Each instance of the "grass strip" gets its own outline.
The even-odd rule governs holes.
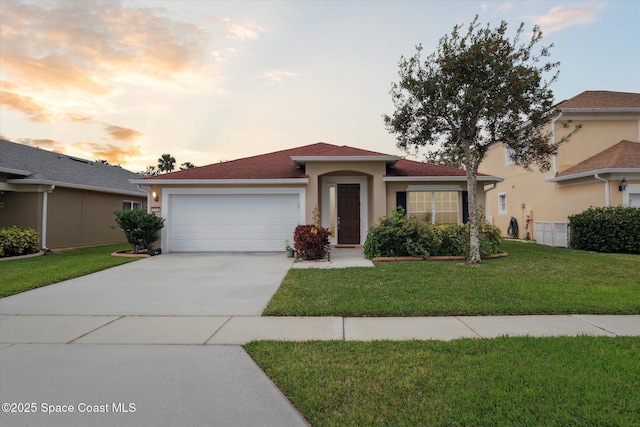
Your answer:
[[[509,257],[485,261],[480,267],[471,267],[462,262],[445,261],[381,263],[374,268],[323,269],[293,269],[289,271],[281,286],[264,311],[264,315],[331,316],[427,316],[484,315],[568,314],[572,313],[595,314],[640,314],[640,257],[636,255],[595,253],[514,242],[504,242],[502,249],[509,253]]]
[[[451,341],[359,342],[283,342],[263,341],[246,344],[245,349],[313,426],[472,426],[476,425],[529,426],[597,425],[640,426],[640,337],[581,337],[469,339]]]
[[[117,244],[82,248],[58,252],[49,255],[20,259],[0,261],[0,297],[4,297],[91,273],[133,261],[135,258],[112,257],[110,254],[115,251],[131,248],[126,244]]]

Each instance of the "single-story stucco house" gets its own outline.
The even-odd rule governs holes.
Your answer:
[[[389,215],[399,205],[405,207],[409,215],[429,219],[436,223],[461,223],[467,220],[466,189],[466,172],[460,169],[408,160],[395,156],[347,146],[318,143],[310,145],[130,181],[147,189],[149,210],[163,217],[166,221],[161,236],[162,252],[269,251],[284,250],[286,240],[292,242],[295,226],[313,222],[316,208],[322,226],[331,230],[331,244],[363,244],[369,227],[382,216]],[[480,213],[484,208],[484,187],[497,184],[502,178],[480,174],[477,188]]]
[[[127,242],[124,234],[116,227],[114,211],[146,207],[147,193],[128,181],[142,176],[122,168],[49,151],[0,139],[0,227],[16,226],[36,229],[40,238],[40,246],[53,249]]]

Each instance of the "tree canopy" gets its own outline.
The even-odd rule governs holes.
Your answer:
[[[510,149],[514,162],[527,168],[534,164],[544,170],[550,168],[550,156],[558,150],[551,140],[551,131],[547,126],[557,113],[550,85],[557,80],[559,63],[548,61],[551,46],[541,47],[538,52],[533,50],[543,37],[539,27],[534,25],[529,42],[522,43],[520,39],[524,31],[524,24],[520,25],[512,40],[507,36],[508,24],[504,21],[496,28],[479,25],[477,15],[464,33],[460,25],[455,26],[451,34],[441,38],[436,52],[422,58],[422,46],[418,44],[416,54],[409,58],[401,57],[399,64],[400,82],[392,84],[391,93],[395,108],[393,115],[385,115],[384,119],[387,129],[396,135],[398,147],[407,151],[429,146],[434,148],[431,158],[454,164],[461,164],[467,172],[467,182],[471,244],[468,263],[480,263],[476,193],[478,168],[491,144],[499,140]],[[556,142],[561,143],[568,139],[570,135]]]
[[[163,172],[166,173],[173,171],[175,168],[176,159],[172,156],[169,154],[162,154],[160,158],[158,160],[158,170]]]

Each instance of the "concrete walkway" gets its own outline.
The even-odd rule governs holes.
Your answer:
[[[313,261],[308,261],[296,260],[291,268],[296,269],[316,268],[325,269],[360,267],[374,267],[374,264],[371,260],[365,259],[362,247],[358,245],[353,247],[333,248],[330,251],[328,259]]]

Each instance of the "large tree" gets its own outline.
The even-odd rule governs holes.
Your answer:
[[[173,171],[175,168],[176,159],[172,156],[169,154],[162,154],[160,158],[158,160],[158,170],[163,172],[166,173]]]
[[[493,29],[479,25],[477,16],[464,33],[461,26],[455,26],[451,34],[440,39],[437,51],[422,59],[422,46],[418,44],[416,54],[410,58],[401,57],[399,64],[400,81],[393,84],[390,92],[396,109],[392,116],[385,115],[384,120],[388,130],[396,135],[398,147],[408,152],[428,146],[432,147],[433,156],[465,167],[467,179],[469,222],[471,231],[468,264],[480,263],[478,214],[476,193],[478,168],[485,156],[490,143],[501,141],[512,151],[514,162],[527,168],[534,164],[544,171],[550,168],[550,156],[556,152],[558,146],[552,143],[550,130],[545,127],[557,113],[550,85],[557,79],[559,62],[548,62],[550,45],[533,52],[543,35],[537,26],[533,27],[530,40],[524,43],[519,40],[525,28],[521,23],[512,40],[508,37],[506,21]],[[568,136],[556,142],[568,140]]]

